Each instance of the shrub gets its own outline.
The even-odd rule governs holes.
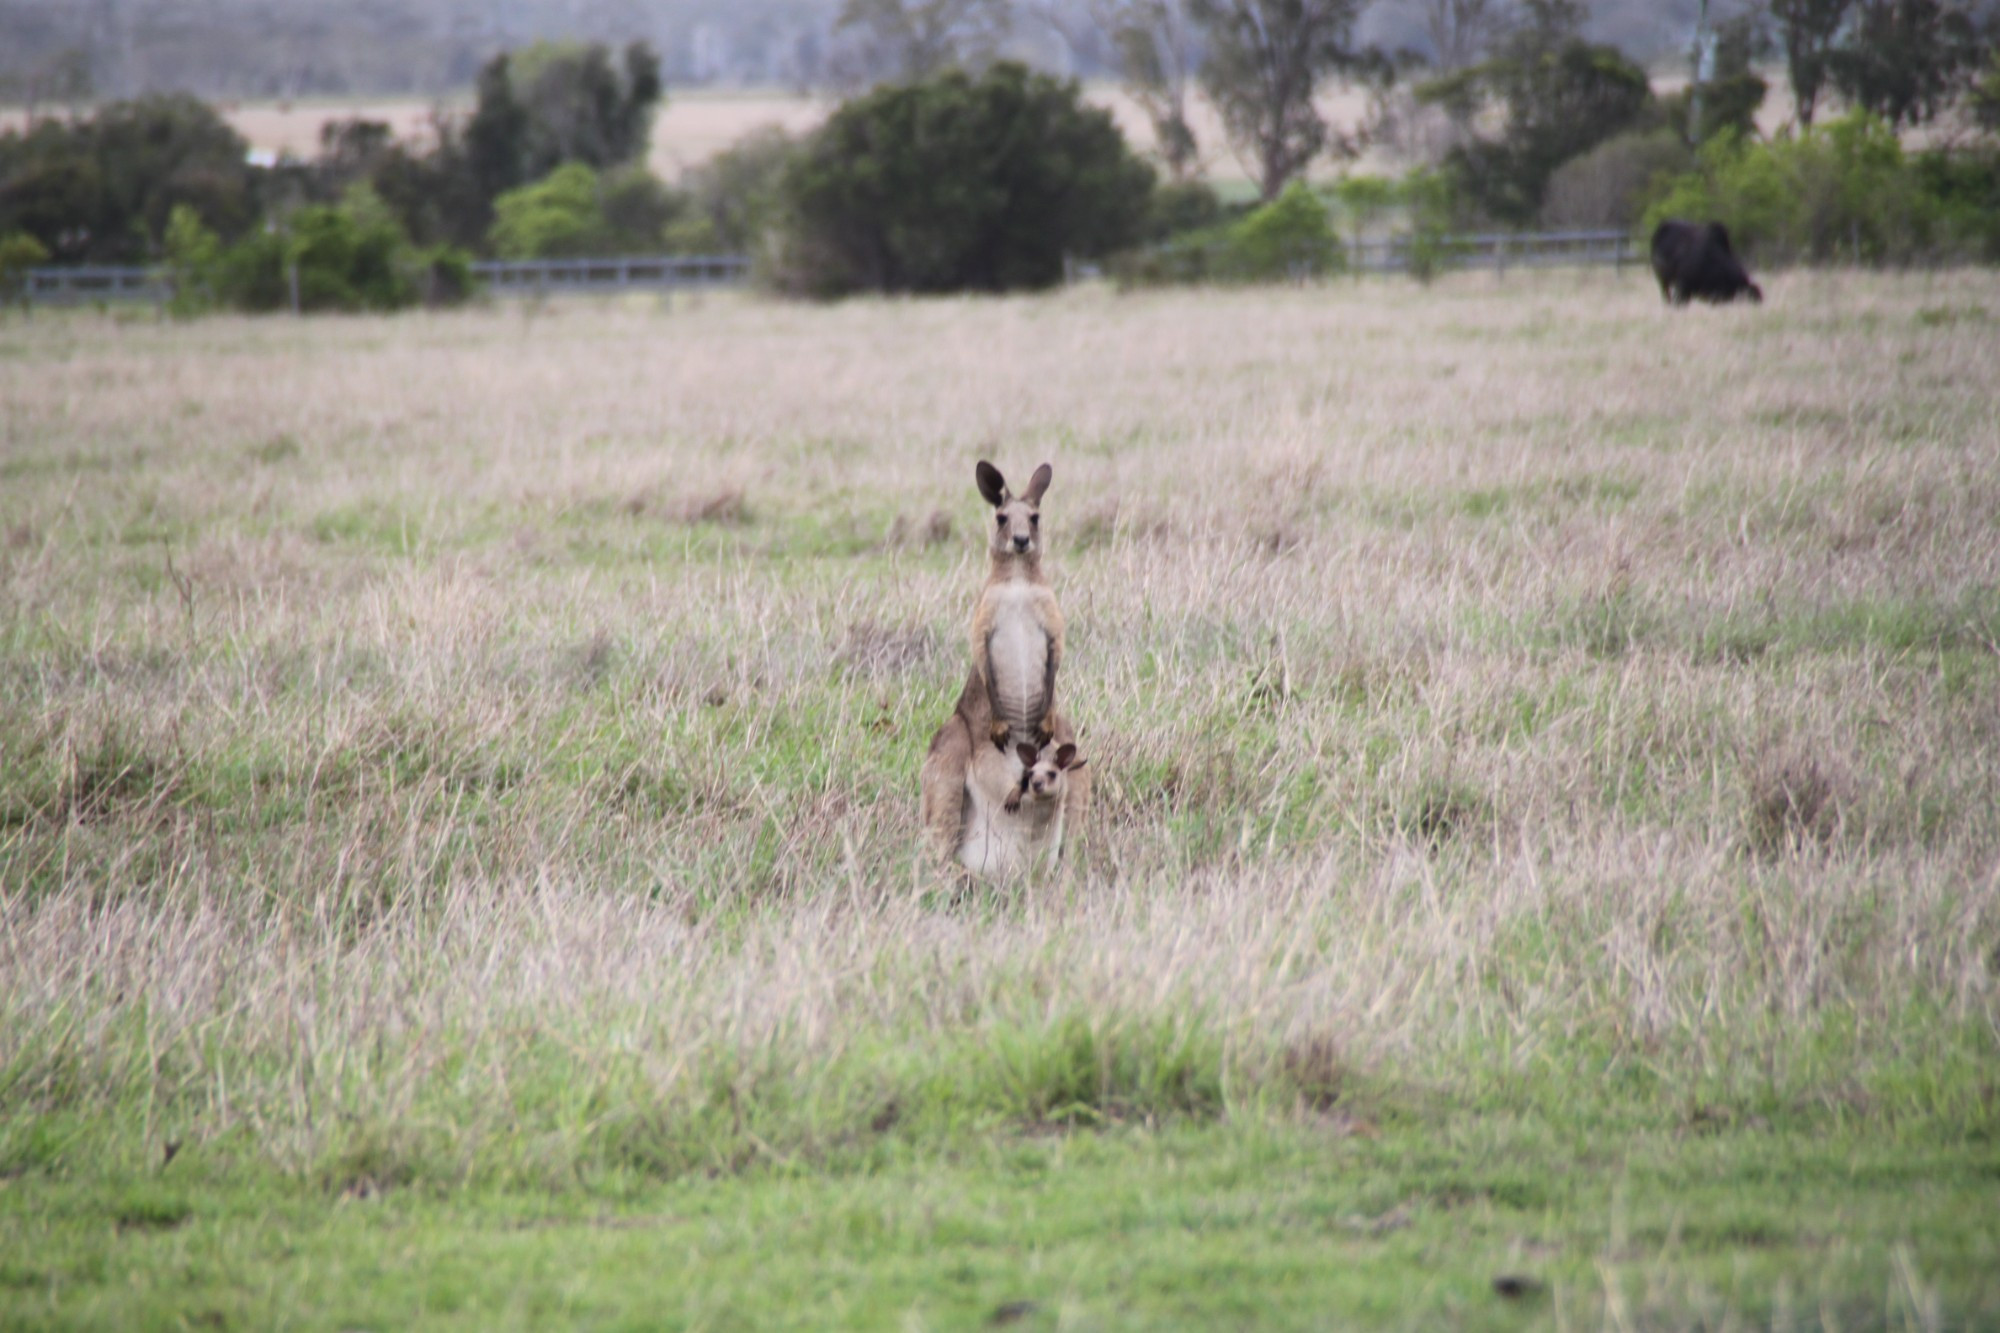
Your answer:
[[[1930,151],[1911,159],[1920,191],[1935,210],[1940,237],[1955,250],[1988,262],[2000,261],[2000,145],[1990,144],[1968,149]]]
[[[1215,226],[1223,219],[1224,209],[1215,191],[1203,181],[1183,181],[1166,184],[1155,191],[1150,202],[1144,231],[1148,240],[1157,241]]]
[[[206,226],[193,208],[184,204],[176,206],[170,214],[165,237],[167,267],[172,293],[168,306],[170,313],[182,317],[192,316],[210,308],[217,298],[216,286],[222,257],[222,248],[218,236]]]
[[[1354,240],[1361,241],[1378,221],[1389,214],[1398,202],[1398,183],[1388,178],[1364,174],[1348,174],[1334,185],[1334,198],[1347,220]]]
[[[495,221],[488,236],[494,253],[504,258],[521,259],[587,255],[600,250],[604,221],[599,201],[596,171],[581,163],[569,163],[555,169],[542,180],[502,194],[494,202]]]
[[[1348,268],[1348,255],[1334,231],[1326,204],[1302,182],[1294,182],[1275,200],[1234,221],[1180,233],[1161,244],[1119,256],[1112,271],[1122,285],[1135,286],[1208,282],[1257,282],[1339,274]],[[1441,271],[1450,258],[1449,234],[1459,205],[1455,182],[1448,173],[1418,170],[1399,182],[1373,182],[1348,196],[1383,214],[1400,206],[1405,222],[1411,273],[1425,282]]]
[[[290,305],[295,270],[300,310],[393,310],[424,301],[440,305],[464,298],[472,289],[469,261],[462,252],[444,246],[417,252],[384,203],[366,185],[353,187],[338,206],[309,206],[292,213],[284,228],[256,233],[212,258],[198,232],[185,231],[176,271],[198,278],[211,263],[213,276],[205,284],[219,302],[250,311],[278,310]]]
[[[49,261],[49,251],[34,237],[24,231],[0,236],[0,306],[22,299],[25,291],[27,270]]]
[[[580,161],[560,166],[542,180],[501,195],[494,203],[495,221],[488,238],[495,253],[506,258],[522,259],[658,252],[668,225],[687,212],[687,200],[640,167],[601,174]]]
[[[1551,178],[1542,211],[1543,224],[1555,228],[1634,228],[1662,179],[1686,173],[1694,164],[1694,154],[1672,129],[1619,135],[1559,167]]]
[[[1461,205],[1456,177],[1447,171],[1419,170],[1408,174],[1399,191],[1407,214],[1409,229],[1407,260],[1409,275],[1428,285],[1451,261],[1453,250],[1450,234]]]
[[[1249,214],[1231,228],[1229,237],[1233,274],[1245,280],[1299,279],[1332,274],[1345,269],[1345,255],[1332,230],[1326,207],[1302,181],[1294,181],[1274,200]]]
[[[769,128],[750,135],[682,178],[690,206],[665,232],[667,248],[681,253],[722,251],[761,255],[779,220],[783,179],[799,149],[798,143],[780,129]]]
[[[932,292],[1046,287],[1061,280],[1066,257],[1098,257],[1130,244],[1141,234],[1153,185],[1153,171],[1132,153],[1108,113],[1083,104],[1078,85],[1002,61],[977,78],[956,69],[917,83],[886,86],[844,104],[808,142],[782,178],[786,246],[779,282],[793,290],[826,297],[855,291]]]
[[[1759,143],[1727,131],[1700,149],[1695,169],[1661,184],[1641,223],[1646,232],[1667,217],[1725,220],[1739,249],[1763,262],[1903,261],[1931,252],[1938,238],[1938,202],[1925,194],[1894,133],[1885,122],[1864,112],[1854,112],[1841,119]]]
[[[670,187],[641,166],[631,166],[603,174],[598,181],[598,199],[603,229],[604,253],[655,253],[662,248],[663,236],[676,221],[690,212],[690,201],[685,194]]]

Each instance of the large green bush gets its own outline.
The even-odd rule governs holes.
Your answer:
[[[314,205],[297,209],[282,222],[225,248],[191,209],[177,209],[167,225],[168,268],[174,284],[173,311],[188,316],[218,304],[255,312],[290,308],[295,294],[300,311],[394,310],[419,303],[450,304],[471,294],[470,262],[463,253],[444,246],[421,250],[412,245],[393,214],[366,185],[356,185],[337,206]]]
[[[1700,149],[1695,170],[1668,180],[1645,213],[1641,230],[1648,231],[1668,217],[1725,220],[1739,249],[1761,262],[1904,262],[1955,247],[1955,241],[1943,228],[1939,199],[1928,193],[1889,124],[1864,112],[1854,112],[1835,121],[1758,142],[1728,131]]]
[[[778,278],[786,288],[823,297],[861,290],[893,292],[993,291],[1050,286],[1062,279],[1065,259],[1105,256],[1138,240],[1146,219],[1154,172],[1132,153],[1108,112],[1084,105],[1078,85],[1002,61],[977,78],[957,69],[917,83],[881,87],[840,107],[790,164],[783,180],[785,251]]]
[[[495,221],[488,238],[494,252],[504,258],[523,259],[659,252],[667,226],[688,211],[687,200],[639,166],[601,174],[579,161],[559,167],[542,180],[503,194],[495,202]]]
[[[1988,262],[2000,262],[2000,144],[1989,141],[1957,149],[1940,149],[1918,154],[1911,161],[1922,192],[1935,209],[1939,234],[1959,253]]]
[[[1325,204],[1302,181],[1294,180],[1278,197],[1244,217],[1230,229],[1230,244],[1237,276],[1253,281],[1324,276],[1345,269],[1345,253],[1333,231]]]

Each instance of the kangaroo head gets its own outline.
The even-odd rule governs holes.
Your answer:
[[[1050,744],[1037,751],[1034,746],[1024,743],[1016,747],[1023,766],[1021,792],[1037,801],[1051,801],[1059,798],[1064,790],[1066,772],[1084,767],[1086,761],[1079,757],[1075,744]]]
[[[977,464],[976,479],[980,493],[995,509],[995,525],[990,537],[989,552],[995,556],[1039,556],[1041,552],[1039,528],[1039,503],[1052,478],[1052,468],[1046,461],[1035,470],[1025,491],[1018,498],[1012,494],[999,470],[984,460]]]

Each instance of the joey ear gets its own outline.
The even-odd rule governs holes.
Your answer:
[[[1059,747],[1054,758],[1054,762],[1059,769],[1067,769],[1073,767],[1080,766],[1082,761],[1077,758],[1077,747],[1073,744],[1065,743]]]
[[[980,494],[993,507],[998,508],[1005,504],[1010,497],[1003,477],[999,470],[989,462],[982,460],[976,466],[976,481]]]
[[[1045,461],[1034,472],[1022,498],[1030,504],[1039,504],[1052,479],[1052,466]]]
[[[1026,767],[1032,768],[1037,761],[1038,753],[1034,746],[1027,743],[1020,743],[1017,747],[1017,752],[1021,760]]]

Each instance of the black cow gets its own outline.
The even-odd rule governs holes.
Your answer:
[[[1696,298],[1710,302],[1726,302],[1746,293],[1753,303],[1761,303],[1761,289],[1751,280],[1732,249],[1726,228],[1719,221],[1700,224],[1668,219],[1657,226],[1651,241],[1651,262],[1664,299],[1678,306]]]

